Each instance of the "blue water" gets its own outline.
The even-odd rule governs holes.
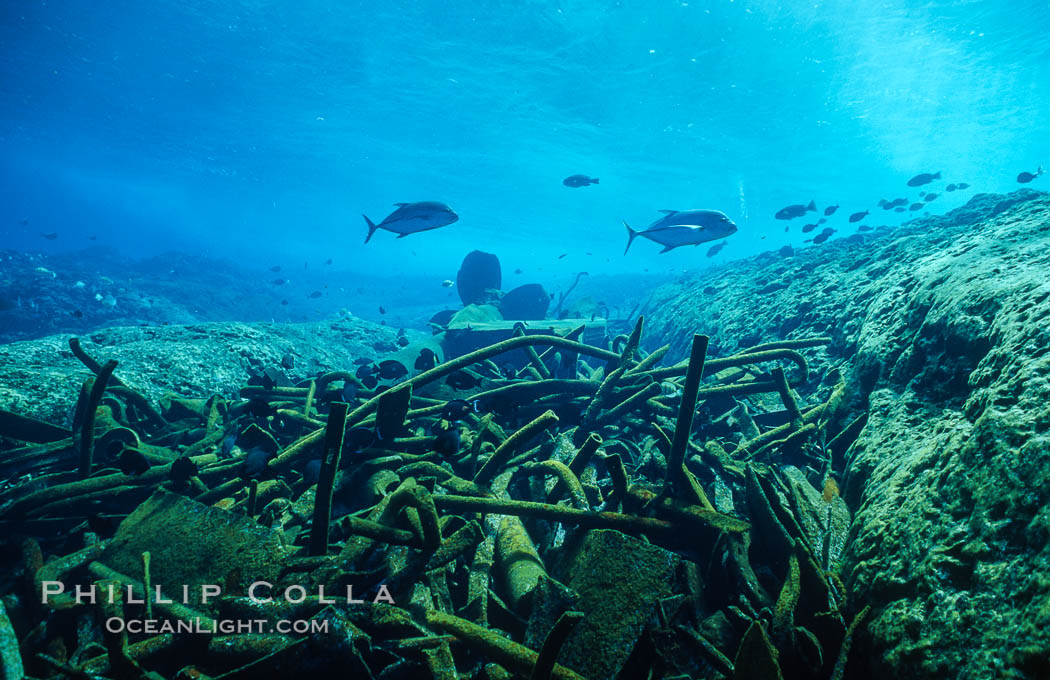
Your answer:
[[[82,248],[90,235],[127,253],[147,255],[175,248],[257,265],[331,258],[339,268],[377,274],[426,273],[451,278],[465,252],[477,248],[499,254],[507,271],[522,266],[543,279],[586,269],[593,273],[679,271],[802,242],[801,223],[774,221],[773,212],[790,203],[842,204],[828,225],[847,235],[846,214],[872,207],[868,222],[897,224],[903,217],[873,207],[878,198],[917,197],[904,183],[918,171],[943,172],[930,212],[945,212],[978,191],[1012,191],[1017,173],[1050,163],[1050,3],[1044,1],[820,2],[719,1],[409,2],[301,2],[24,0],[0,6],[0,247],[48,251]],[[717,258],[706,259],[707,244],[657,256],[657,245],[639,240],[625,258],[623,220],[642,227],[662,209],[719,208],[741,226]],[[378,221],[399,201],[444,200],[462,215],[454,226],[397,240],[381,232],[365,247],[363,213]],[[560,180],[574,172],[598,176],[600,185],[570,190]],[[966,192],[941,192],[951,181],[971,183]],[[1046,189],[1050,175],[1028,186]]]

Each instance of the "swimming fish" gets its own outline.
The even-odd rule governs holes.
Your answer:
[[[438,363],[436,353],[432,350],[428,348],[422,348],[414,363],[414,369],[422,371],[429,370],[435,367]]]
[[[443,281],[442,280],[441,286],[447,288],[452,287],[455,283],[451,280],[447,279]]]
[[[858,222],[868,215],[869,211],[860,212],[854,213],[849,216],[849,222],[854,223]]]
[[[355,453],[372,446],[376,440],[376,433],[372,429],[364,427],[354,427],[347,431],[344,440],[344,450]]]
[[[902,207],[898,207],[894,209],[894,211],[899,213],[901,212],[905,212],[906,210],[906,208]]]
[[[862,226],[858,227],[858,231],[863,232],[869,231],[873,228],[872,227],[868,225],[860,225]]]
[[[434,451],[444,456],[450,456],[455,455],[459,451],[461,444],[461,436],[459,427],[454,423],[450,423],[450,426],[446,429],[436,431],[433,447]]]
[[[50,233],[43,233],[39,235],[46,240],[54,240],[58,238],[58,232],[52,232]]]
[[[834,234],[836,230],[831,228],[827,228],[819,234],[813,238],[813,243],[820,244],[828,240],[832,234]]]
[[[258,397],[256,397],[249,400],[246,409],[249,414],[255,418],[267,418],[272,414],[272,410],[266,400]]]
[[[723,249],[728,243],[724,241],[711,247],[708,251],[706,255],[708,257],[713,257]]]
[[[923,197],[925,202],[929,202],[934,200],[938,197],[938,193],[929,192]]]
[[[835,205],[826,207],[824,211],[824,216],[831,216],[836,212],[840,205]]]
[[[460,218],[448,205],[435,201],[424,201],[411,203],[396,203],[397,209],[378,224],[374,224],[367,216],[362,215],[368,227],[368,232],[365,243],[369,241],[377,229],[383,229],[398,234],[398,238],[402,238],[410,234],[436,229],[456,222]]]
[[[319,480],[322,467],[322,461],[318,457],[309,461],[304,468],[303,473],[303,482],[308,487],[316,484]]]
[[[925,207],[925,203],[921,203],[917,202],[912,204],[909,208],[910,211],[916,211],[921,209]]]
[[[563,185],[570,187],[577,188],[599,183],[599,178],[592,178],[586,175],[576,174],[568,177],[563,180]]]
[[[468,371],[461,369],[447,376],[445,381],[449,386],[459,390],[472,388],[480,385],[480,379]]]
[[[322,294],[320,291],[315,290],[308,295],[308,298],[313,299],[321,298]]]
[[[810,223],[812,224],[807,224],[802,227],[802,232],[807,233],[811,232],[819,225],[815,223]]]
[[[276,273],[281,271],[281,266],[277,265],[270,267],[270,271]]]
[[[170,473],[170,477],[176,487],[184,486],[189,480],[198,473],[198,466],[189,456],[182,456],[174,461],[171,466]]]
[[[272,286],[273,285],[278,286],[282,285],[286,283],[286,280],[282,278],[278,278],[271,281]]]
[[[118,466],[122,473],[131,476],[137,476],[142,474],[148,470],[151,466],[148,460],[143,453],[136,449],[132,448],[125,448],[120,455],[118,462]]]
[[[1027,172],[1021,172],[1016,178],[1018,183],[1028,183],[1030,182],[1040,175],[1044,173],[1042,166],[1039,166],[1037,170],[1034,174]]]
[[[970,185],[967,183],[957,183],[956,188],[958,190],[963,190],[968,189]]]
[[[908,181],[907,185],[911,187],[919,187],[928,184],[934,180],[941,178],[941,174],[939,171],[935,173],[922,173],[915,176]]]
[[[406,367],[396,360],[388,359],[379,363],[379,374],[381,378],[389,380],[398,379],[407,375],[408,371]]]
[[[261,447],[252,447],[246,454],[243,461],[240,475],[247,479],[255,478],[261,475],[266,469],[271,458],[271,453]]]
[[[294,369],[294,365],[295,363],[293,354],[287,353],[282,356],[281,360],[281,364],[283,368],[290,370]]]
[[[665,214],[642,231],[634,230],[624,221],[629,235],[625,255],[636,237],[640,235],[663,246],[662,254],[680,246],[694,245],[727,237],[737,232],[737,225],[727,216],[718,210],[695,209],[682,211],[661,210]]]
[[[231,455],[237,440],[237,435],[234,433],[228,435],[222,440],[220,449],[221,451],[221,456],[225,458]]]
[[[946,185],[945,190],[947,192],[954,192],[957,188],[956,184],[953,183]]]
[[[446,403],[442,411],[442,415],[445,420],[452,421],[456,421],[461,420],[471,413],[478,413],[478,400],[469,401],[461,399],[455,399]]]
[[[816,210],[815,202],[811,201],[808,205],[797,204],[788,206],[778,211],[775,215],[775,219],[787,220],[802,216],[807,212]],[[839,206],[835,206],[836,210]]]

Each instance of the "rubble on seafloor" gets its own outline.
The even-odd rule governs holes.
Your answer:
[[[225,678],[286,677],[310,673],[382,679],[407,678],[831,678],[846,677],[852,632],[865,613],[837,576],[850,513],[837,491],[848,448],[864,420],[846,416],[838,375],[811,375],[805,353],[822,351],[826,337],[765,343],[726,357],[707,357],[707,336],[693,336],[689,360],[661,367],[667,345],[646,355],[640,348],[642,318],[629,334],[598,348],[562,335],[518,335],[419,371],[393,384],[366,387],[349,367],[289,386],[265,380],[243,387],[238,398],[167,396],[155,404],[123,383],[117,362],[95,360],[73,339],[73,351],[94,375],[83,383],[72,429],[0,411],[0,521],[4,546],[0,643],[3,677]],[[510,376],[492,360],[505,352],[529,348],[526,368]],[[153,632],[114,631],[103,622],[115,618],[157,621]],[[121,594],[113,601],[74,597],[94,585]],[[262,621],[261,629],[225,631],[221,622]],[[277,631],[279,621],[307,622],[306,631]],[[180,634],[179,622],[214,632],[206,635]]]

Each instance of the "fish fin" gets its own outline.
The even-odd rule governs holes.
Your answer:
[[[624,255],[626,255],[633,241],[637,236],[639,232],[631,228],[626,221],[622,221],[628,232],[629,236],[626,248],[625,247]]]
[[[599,178],[593,178],[590,183],[593,184],[599,184]]]
[[[396,203],[392,204],[399,207],[403,207],[411,204],[404,202],[398,202]]]
[[[667,245],[658,253],[662,254],[668,252],[674,249],[675,247],[676,246]]]
[[[367,216],[362,214],[362,216],[366,222],[368,229],[368,233],[364,242],[367,244],[377,229],[377,225],[372,222]]]
[[[674,214],[679,211],[675,210],[662,209],[657,211],[659,212],[670,215],[670,214]]]
[[[409,234],[405,233],[401,233],[395,238],[399,238],[398,239],[406,237]]]
[[[814,211],[816,210],[815,201],[811,200],[807,207],[806,208],[807,211]]]
[[[1040,167],[1039,165],[1035,174],[1038,176],[1044,174],[1044,170],[1042,166],[1040,164]]]

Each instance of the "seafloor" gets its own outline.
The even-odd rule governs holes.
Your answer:
[[[705,271],[656,288],[641,306],[578,305],[559,323],[511,316],[509,298],[491,290],[452,318],[444,332],[404,332],[344,312],[325,322],[209,322],[203,317],[128,318],[121,328],[94,320],[89,330],[0,344],[0,677],[229,678],[283,677],[454,678],[1050,678],[1050,195],[1022,190],[1008,196],[980,195],[952,213],[802,249],[773,252]],[[208,630],[228,620],[263,622],[251,632],[116,631],[103,624],[113,619],[195,623]],[[132,589],[115,602],[76,600],[74,588],[115,583]],[[62,305],[45,300],[31,310],[39,335]],[[292,596],[259,603],[248,597],[252,582]],[[324,624],[306,632],[277,630],[280,621]],[[51,259],[42,280],[73,279]],[[42,588],[57,582],[67,591],[41,603]],[[202,603],[206,584],[221,592]]]

